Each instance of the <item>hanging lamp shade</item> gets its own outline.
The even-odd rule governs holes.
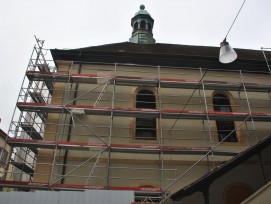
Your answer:
[[[226,38],[222,41],[224,42],[221,42],[220,46],[219,61],[224,64],[233,62],[235,59],[236,61],[237,55],[236,53],[226,40]]]

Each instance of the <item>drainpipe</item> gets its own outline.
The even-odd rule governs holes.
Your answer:
[[[259,152],[258,155],[260,163],[263,176],[265,184],[267,184],[267,179],[266,179],[263,165],[262,160],[261,152]]]
[[[211,184],[206,184],[208,185],[204,187],[206,188],[203,188],[201,192],[202,192],[204,199],[204,204],[209,204],[209,189]]]

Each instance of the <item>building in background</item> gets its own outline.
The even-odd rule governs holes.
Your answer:
[[[11,152],[11,147],[6,143],[7,135],[1,128],[0,131],[0,179],[5,179],[5,170],[4,170],[6,167],[8,163],[8,159]]]
[[[4,180],[0,182],[1,186],[15,188],[19,190],[84,190],[88,189],[131,190],[135,192],[135,199],[138,203],[149,202],[170,202],[170,196],[210,172],[218,166],[236,156],[270,135],[271,108],[270,92],[271,88],[270,71],[267,59],[271,59],[271,53],[266,51],[247,50],[237,49],[238,59],[230,64],[221,64],[218,60],[219,48],[156,43],[152,31],[155,22],[142,5],[130,22],[133,28],[132,36],[128,42],[66,50],[51,49],[52,60],[45,59],[43,46],[44,42],[38,39],[29,63],[9,132],[8,144],[13,147],[13,156],[10,161],[14,166],[13,181]],[[263,176],[257,173],[253,177],[260,182],[255,185],[249,184],[243,179],[238,179],[244,172],[238,171],[231,180],[225,181],[221,191],[211,195],[207,199],[204,192],[199,201],[197,195],[192,202],[226,203],[228,186],[248,186],[249,191],[246,197],[254,192],[265,183],[259,180]],[[270,168],[270,160],[266,159],[265,168]],[[266,174],[266,182],[271,179]],[[250,162],[252,166],[259,162]]]
[[[7,134],[1,129],[0,130],[0,180],[11,180],[12,165],[9,165],[9,161],[8,158],[10,157],[11,153],[11,146],[6,143],[7,138]],[[1,187],[0,186],[0,191],[6,191],[6,189]]]

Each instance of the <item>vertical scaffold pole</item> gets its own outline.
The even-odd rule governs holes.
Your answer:
[[[117,63],[115,63],[114,66],[113,82],[113,86],[111,102],[111,106],[110,123],[109,133],[108,148],[109,146],[108,152],[108,156],[107,173],[107,179],[106,184],[107,182],[107,187],[111,186],[110,185],[111,169],[111,151],[112,141],[113,127],[114,117],[115,99],[115,91],[116,87]]]
[[[270,76],[271,75],[271,71],[270,66],[268,62],[268,60],[265,54],[263,46],[261,49],[266,62],[269,72]]]
[[[208,103],[207,100],[205,90],[204,80],[202,79],[201,83],[202,85],[203,95],[204,99],[204,103],[206,115],[207,122],[208,126],[208,130],[209,134],[210,143],[211,151],[212,149],[213,150],[214,140],[213,135],[211,129],[211,125],[209,117]],[[213,152],[213,151],[212,152],[211,156],[212,154],[213,169],[215,165],[214,164],[214,156]],[[202,77],[203,77],[202,68],[200,68],[200,72]]]
[[[240,74],[242,81],[242,85],[244,89],[244,91],[246,98],[247,103],[249,112],[249,116],[250,116],[253,128],[253,131],[255,131],[255,127],[254,120],[253,120],[251,108],[250,103],[248,97],[247,90],[246,92],[246,87],[244,81],[243,75],[241,70],[240,69]],[[256,141],[258,141],[258,138],[256,133]],[[245,123],[246,125],[246,120]]]
[[[161,87],[161,73],[160,66],[157,67],[158,75],[158,90],[157,90],[159,106],[159,127],[160,133],[159,131],[160,137],[159,143],[160,149],[159,159],[160,161],[160,187],[163,191],[164,187],[164,164],[163,147],[163,131],[162,114],[162,104]],[[162,192],[162,202],[164,199],[164,192]],[[163,201],[162,203],[164,203]]]
[[[57,126],[57,131],[55,137],[55,141],[61,141],[66,128],[65,125],[67,120],[67,116],[68,114],[65,110],[65,99],[70,97],[70,94],[66,93],[70,90],[71,92],[71,89],[69,88],[71,81],[70,75],[71,71],[70,71],[73,67],[73,63],[75,62],[72,62],[68,70],[69,76],[67,81],[65,85],[64,91],[62,97],[62,104],[63,106],[61,114],[59,118],[58,124],[56,124]],[[57,150],[57,144],[55,148],[54,147],[53,161],[52,161],[50,174],[48,182],[50,184],[55,181],[53,181],[53,180],[55,168],[59,168],[57,166],[58,159],[57,159],[61,153],[61,150]],[[63,184],[64,182],[64,177],[62,177],[64,175],[61,175],[61,179],[60,179]],[[64,165],[68,165],[64,163],[63,167],[64,169]],[[73,117],[72,115],[69,117]],[[64,150],[67,151],[69,150]],[[66,96],[67,95],[69,96]],[[66,169],[66,166],[65,167]]]

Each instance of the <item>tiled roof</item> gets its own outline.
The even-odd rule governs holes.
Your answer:
[[[269,73],[268,70],[265,59],[261,50],[235,49],[239,57],[233,63],[225,64],[220,63],[218,59],[220,47],[194,46],[188,45],[166,44],[159,43],[153,44],[141,44],[126,42],[122,42],[120,43],[109,44],[73,49],[52,49],[51,52],[54,60],[65,60],[81,62],[113,63],[123,63],[170,67],[185,67],[214,69],[229,70],[238,70],[254,72]],[[271,60],[271,52],[266,52],[267,58]]]
[[[163,54],[178,55],[197,56],[214,57],[218,57],[220,47],[197,46],[186,45],[170,44],[164,44],[160,43],[152,44],[139,44],[127,42],[121,42],[123,43],[105,44],[107,45],[94,46],[76,49],[74,50],[87,51],[102,51],[121,52],[142,53]],[[264,58],[261,50],[234,49],[237,53],[239,58],[246,59],[251,59],[264,60]],[[271,53],[267,53],[270,55],[271,59]]]

